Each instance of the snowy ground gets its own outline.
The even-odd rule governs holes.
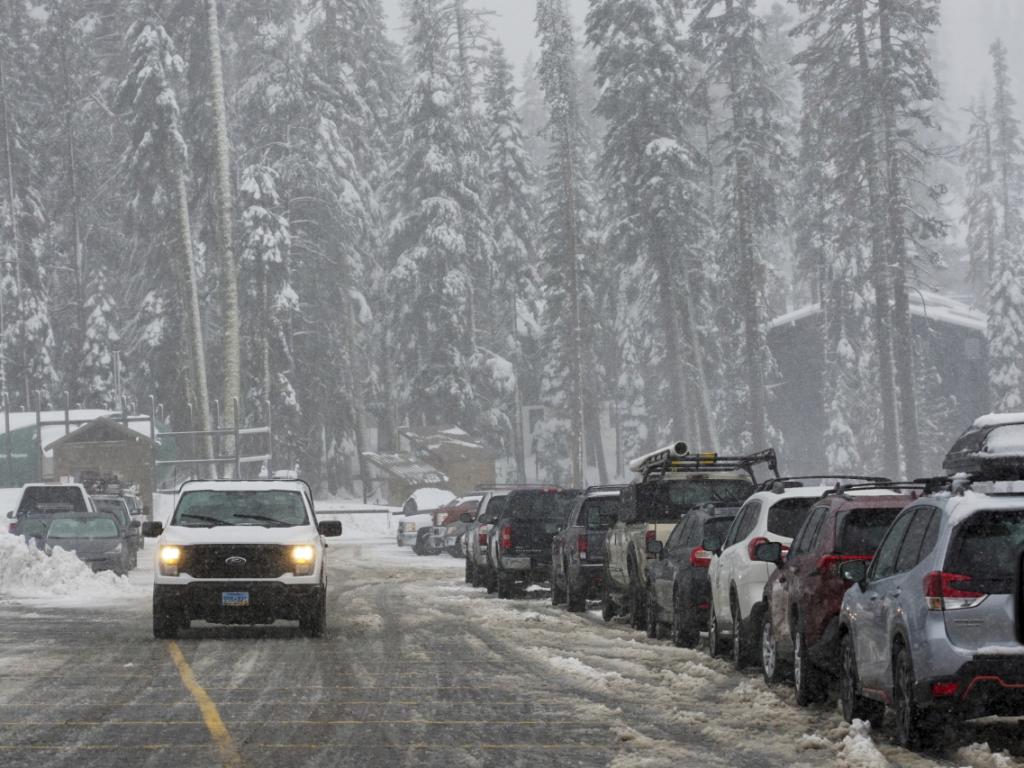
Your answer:
[[[193,697],[183,686],[165,644],[151,640],[147,566],[113,585],[100,574],[63,576],[65,563],[51,573],[36,564],[29,580],[0,569],[0,765],[102,767],[113,765],[376,766],[673,766],[965,766],[997,768],[1023,764],[1004,750],[1024,756],[1019,726],[1005,721],[975,725],[936,755],[919,756],[894,747],[886,733],[872,733],[865,723],[847,727],[832,708],[798,708],[789,688],[768,689],[755,672],[741,674],[703,654],[645,638],[620,621],[605,626],[595,610],[576,616],[550,606],[547,591],[535,590],[522,600],[500,601],[464,583],[462,563],[447,556],[423,558],[396,546],[384,516],[340,515],[347,534],[330,548],[330,620],[326,639],[308,641],[288,623],[260,628],[224,628],[198,624],[177,643],[220,716],[241,763],[233,763],[216,750]],[[47,578],[61,595],[47,593]]]

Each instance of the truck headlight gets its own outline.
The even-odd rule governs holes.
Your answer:
[[[159,553],[159,568],[161,575],[174,576],[178,576],[178,568],[182,555],[182,551],[180,547],[176,546],[161,546]]]
[[[295,575],[300,576],[312,575],[314,569],[316,553],[315,548],[311,545],[297,545],[292,547],[290,555],[294,568]]]

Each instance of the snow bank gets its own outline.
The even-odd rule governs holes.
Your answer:
[[[870,724],[857,718],[850,724],[848,733],[844,738],[837,757],[838,765],[850,768],[887,768],[891,765],[874,743],[870,735],[871,728]]]
[[[50,556],[33,545],[26,544],[22,538],[3,532],[0,536],[0,597],[31,599],[60,597],[91,600],[118,597],[139,592],[140,587],[131,584],[127,578],[119,577],[110,572],[95,573],[73,553],[57,547]]]
[[[955,756],[957,764],[967,765],[976,768],[1011,768],[1018,765],[1007,751],[993,753],[987,743],[975,743],[958,749]]]

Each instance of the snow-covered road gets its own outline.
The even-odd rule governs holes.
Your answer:
[[[0,766],[20,766],[389,766],[765,766],[902,766],[967,765],[983,768],[1021,764],[1002,749],[1024,756],[1019,726],[1004,721],[972,727],[967,736],[938,755],[918,756],[894,747],[885,735],[845,726],[832,708],[799,709],[789,688],[769,690],[755,673],[738,674],[722,661],[644,637],[618,622],[605,626],[596,611],[577,616],[549,606],[547,592],[534,591],[524,600],[504,602],[463,584],[461,563],[447,557],[421,558],[356,527],[330,550],[329,628],[324,640],[308,640],[290,623],[252,629],[197,625],[173,645],[151,639],[146,565],[112,598],[108,584],[95,604],[85,584],[81,599],[0,595]]]

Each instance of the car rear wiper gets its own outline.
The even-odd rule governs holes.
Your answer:
[[[292,524],[284,522],[272,517],[264,515],[243,513],[236,513],[232,517],[248,519],[259,520],[272,524],[272,527],[290,527]]]
[[[210,516],[200,514],[188,513],[183,513],[180,517],[180,519],[192,519],[205,521],[212,524],[210,527],[218,525],[224,525],[225,523],[222,519]],[[199,528],[203,526],[195,526]]]

